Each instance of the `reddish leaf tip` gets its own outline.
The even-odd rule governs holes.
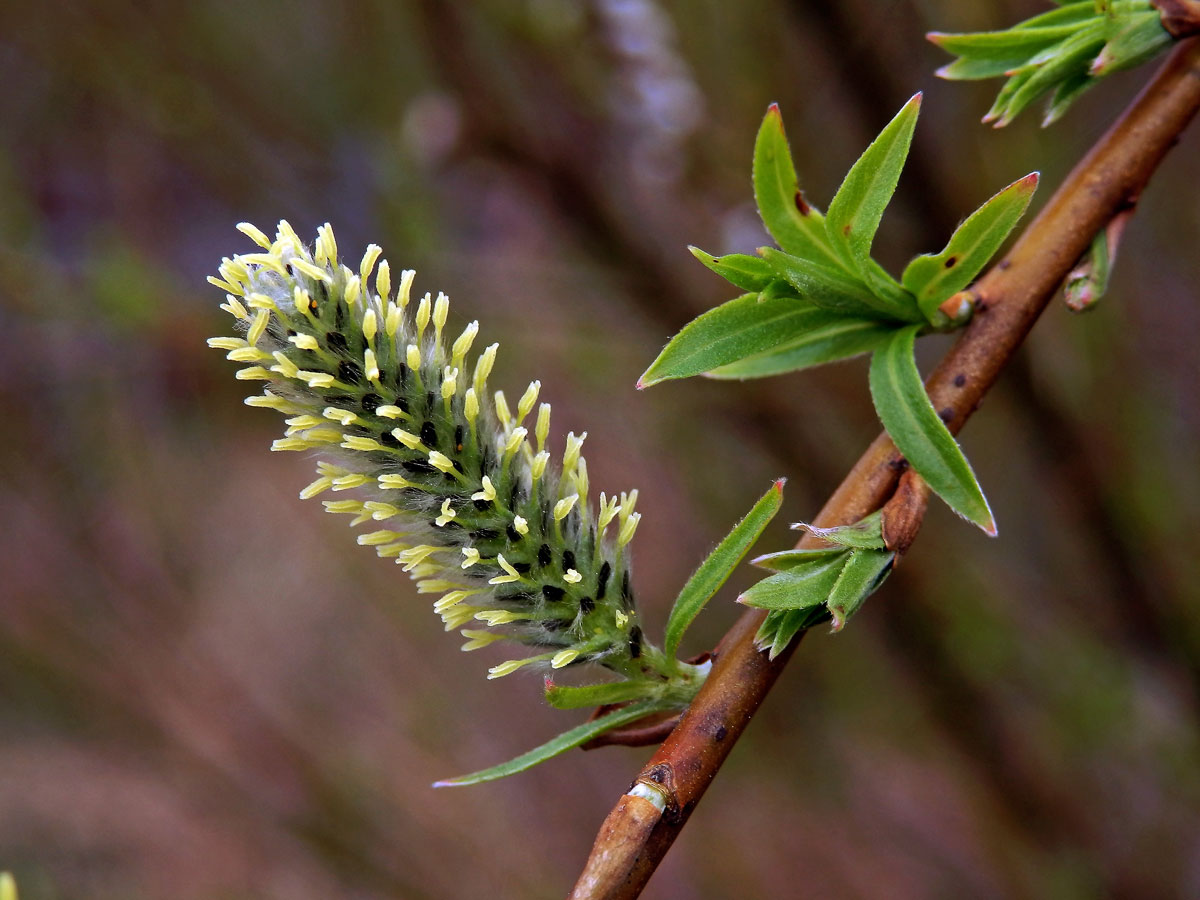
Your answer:
[[[774,481],[773,489],[779,493],[782,494],[785,483],[786,485],[787,477],[780,477]]]
[[[947,36],[946,33],[937,32],[928,32],[925,34],[925,38],[936,45],[941,46]]]
[[[452,779],[448,780],[436,781],[430,786],[435,789],[449,787],[458,786],[460,783]]]
[[[990,537],[997,537],[998,533],[998,530],[994,519],[989,519],[985,525],[981,526],[985,533]]]
[[[769,104],[767,112],[768,115],[772,115],[777,117],[781,117],[781,114],[779,106],[777,102],[773,102]]]
[[[644,390],[647,385],[644,383],[643,376],[638,379],[635,386],[636,390],[640,391]]]

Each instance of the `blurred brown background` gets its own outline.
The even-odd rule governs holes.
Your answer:
[[[355,545],[343,522],[296,498],[312,461],[267,451],[279,418],[241,405],[246,387],[204,339],[230,328],[205,277],[223,255],[250,248],[232,224],[289,218],[305,236],[329,219],[348,255],[377,240],[396,267],[418,268],[418,290],[448,291],[459,326],[476,317],[502,350],[495,383],[516,391],[537,376],[555,409],[556,433],[584,429],[595,489],[642,489],[636,584],[655,634],[681,581],[775,476],[789,476],[785,520],[810,517],[876,431],[862,360],[758,384],[671,383],[637,394],[632,385],[666,339],[691,317],[734,293],[684,250],[745,251],[765,242],[749,198],[750,147],[767,103],[779,101],[808,196],[823,207],[851,161],[914,90],[927,91],[913,154],[876,250],[895,272],[911,253],[939,249],[957,220],[1005,183],[1040,168],[1046,197],[1149,73],[1145,68],[1100,86],[1050,132],[1030,113],[1000,133],[977,124],[999,84],[945,85],[931,74],[945,60],[922,32],[1000,27],[1044,9],[1036,0],[728,3],[711,0],[403,0],[387,3],[50,1],[0,4],[0,566],[0,867],[16,871],[25,898],[513,898],[562,896],[582,863],[598,825],[648,751],[578,752],[504,783],[434,793],[429,782],[507,759],[577,720],[543,707],[537,676],[483,680],[504,650],[465,655],[397,569]],[[1200,553],[1199,381],[1200,137],[1193,129],[1156,177],[1129,232],[1110,297],[1085,317],[1055,305],[963,440],[1001,522],[993,542],[937,506],[910,558],[844,634],[811,636],[646,893],[646,897],[1200,897]],[[727,589],[693,629],[690,652],[708,648],[736,616]],[[792,541],[782,521],[764,539],[764,552]]]

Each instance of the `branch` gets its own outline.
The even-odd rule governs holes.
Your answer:
[[[1200,37],[1182,41],[1144,90],[1076,168],[1003,259],[972,288],[979,301],[973,321],[926,382],[927,392],[953,433],[960,430],[1014,354],[1069,271],[1099,231],[1140,191],[1200,106]],[[634,794],[625,794],[604,822],[582,876],[570,896],[574,900],[627,900],[638,896],[786,664],[799,640],[772,662],[754,646],[754,636],[765,614],[750,610],[735,623],[716,649],[713,672],[689,709],[635,781]],[[854,521],[882,506],[894,493],[905,463],[885,433],[872,443],[822,509],[814,524],[825,527]]]

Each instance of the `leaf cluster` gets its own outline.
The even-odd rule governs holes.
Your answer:
[[[1082,0],[1063,5],[1004,30],[961,34],[930,33],[929,40],[959,58],[937,71],[941,77],[953,80],[976,80],[1004,76],[1008,78],[984,120],[1002,128],[1038,98],[1049,94],[1042,125],[1055,123],[1078,97],[1107,75],[1141,64],[1165,49],[1174,40],[1163,25],[1159,11],[1147,0]]]
[[[697,318],[672,339],[638,382],[640,387],[694,375],[739,379],[781,374],[872,351],[884,345],[893,330],[915,324],[933,331],[963,325],[973,306],[963,292],[1003,242],[1023,212],[1036,185],[1036,175],[1027,176],[995,195],[962,223],[941,252],[915,257],[897,281],[870,256],[872,242],[908,156],[922,95],[912,97],[851,168],[824,214],[801,193],[778,107],[771,105],[759,130],[754,150],[753,187],[762,221],[779,248],[762,247],[755,256],[735,253],[717,257],[692,247],[697,259],[745,293]]]
[[[801,630],[832,619],[834,631],[839,631],[865,601],[885,580],[895,562],[895,553],[887,548],[882,534],[881,513],[877,512],[854,524],[822,530],[799,522],[796,527],[804,528],[833,546],[827,549],[798,549],[763,555],[754,563],[775,573],[756,584],[737,598],[740,602],[769,612],[756,637],[756,643],[774,659]]]

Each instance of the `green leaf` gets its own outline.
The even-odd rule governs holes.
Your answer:
[[[868,340],[864,346],[863,333],[887,329],[879,323],[844,319],[807,301],[792,297],[761,297],[753,293],[742,295],[703,314],[684,327],[666,346],[638,382],[639,389],[667,380],[703,374],[739,361],[781,351],[794,351],[794,355],[805,357],[804,364],[811,365],[863,351],[874,345]]]
[[[868,596],[878,589],[891,570],[894,560],[894,552],[882,549],[854,549],[851,553],[830,593],[827,604],[833,620],[833,631],[840,631],[848,620],[861,606]]]
[[[920,321],[919,311],[912,297],[901,289],[900,294],[905,302],[895,302],[894,294],[890,297],[877,296],[862,280],[848,273],[843,269],[765,247],[758,251],[774,275],[786,279],[801,297],[823,308],[849,316],[907,322]]]
[[[1055,26],[1062,24],[1083,22],[1094,17],[1096,13],[1094,0],[1078,0],[1078,2],[1061,4],[1059,9],[1046,12],[1017,24],[1014,28],[1020,30]],[[1146,0],[1137,0],[1132,3],[1116,4],[1125,7],[1140,5],[1144,8]]]
[[[744,291],[759,292],[765,289],[780,276],[762,259],[744,254],[729,254],[719,257],[715,257],[696,247],[688,246],[689,251],[707,267]]]
[[[1061,118],[1076,99],[1096,84],[1098,80],[1085,74],[1076,74],[1061,81],[1048,101],[1041,125],[1046,127],[1056,122]]]
[[[776,514],[782,505],[783,480],[778,480],[757,502],[748,513],[730,532],[704,561],[687,582],[674,602],[666,627],[664,651],[668,658],[673,659],[684,633],[701,610],[727,579],[759,537],[766,526]]]
[[[976,59],[1006,59],[1014,57],[1026,59],[1048,46],[1059,42],[1074,35],[1078,30],[1078,24],[1070,24],[959,34],[932,32],[926,35],[927,39],[945,51],[954,55]]]
[[[976,59],[969,57],[962,57],[937,69],[935,73],[938,77],[948,80],[979,80],[1007,75],[1012,71],[1025,65],[1029,58],[1023,54],[1009,57],[990,59]]]
[[[1130,17],[1128,23],[1109,40],[1091,65],[1090,74],[1094,76],[1106,75],[1136,66],[1156,55],[1173,42],[1173,38],[1163,25],[1161,17],[1156,11],[1149,11],[1144,14]]]
[[[752,564],[758,567],[777,572],[788,571],[818,561],[827,561],[832,557],[844,553],[844,549],[840,547],[814,549],[793,549],[765,554],[750,560]]]
[[[921,311],[930,322],[938,324],[945,319],[938,309],[947,299],[970,284],[1003,243],[1021,218],[1038,184],[1039,174],[1033,173],[1008,186],[988,200],[958,227],[941,253],[918,256],[909,263],[902,276],[903,285],[915,295]]]
[[[756,646],[761,650],[767,650],[770,659],[775,659],[788,645],[798,633],[829,619],[829,611],[823,605],[809,608],[774,611],[768,613],[755,638]]]
[[[623,680],[619,681],[579,686],[560,686],[548,681],[545,690],[545,697],[549,705],[557,709],[589,708],[644,699],[660,690],[660,685],[646,680]]]
[[[920,106],[921,94],[916,94],[900,111],[851,168],[830,204],[825,221],[825,229],[830,243],[843,261],[852,271],[865,272],[870,256],[870,249],[882,215],[893,194],[908,153]]]
[[[818,538],[843,547],[863,549],[882,549],[886,546],[882,534],[882,525],[881,512],[877,511],[852,524],[825,528],[820,528],[804,523],[795,523],[792,527],[806,531]]]
[[[471,785],[494,780],[521,772],[588,741],[608,731],[633,722],[664,707],[654,701],[646,701],[618,709],[573,728],[542,745],[503,764],[467,775],[435,782],[433,788]]]
[[[1064,298],[1068,307],[1075,312],[1081,312],[1093,307],[1106,292],[1110,275],[1111,259],[1108,228],[1104,228],[1094,237],[1089,249],[1082,259],[1068,275],[1064,285]]]
[[[745,379],[776,375],[799,370],[847,358],[871,351],[886,342],[894,327],[875,319],[858,319],[840,316],[822,309],[819,316],[814,316],[807,321],[807,328],[800,330],[772,350],[717,367],[705,373],[707,377],[719,379]]]
[[[757,583],[739,596],[738,602],[752,607],[770,610],[802,609],[825,604],[851,551],[847,550],[839,554],[817,559],[768,577]]]
[[[1082,28],[1076,36],[1064,42],[1056,48],[1053,57],[1041,64],[1034,72],[1021,82],[1019,87],[1008,98],[1002,115],[996,123],[997,128],[1007,125],[1027,106],[1042,94],[1054,87],[1056,83],[1068,77],[1081,66],[1085,66],[1103,47],[1105,40],[1105,25],[1101,20],[1095,24]]]
[[[869,378],[872,397],[882,423],[901,453],[937,494],[956,512],[994,536],[996,529],[991,511],[973,472],[957,443],[935,411],[922,383],[913,354],[915,338],[921,326],[908,326],[895,332],[889,342],[876,351],[872,359]]]
[[[821,212],[806,202],[799,188],[778,105],[771,103],[760,127],[755,144],[753,167],[753,182],[756,201],[764,226],[782,249],[802,257],[837,260],[826,239]]]

